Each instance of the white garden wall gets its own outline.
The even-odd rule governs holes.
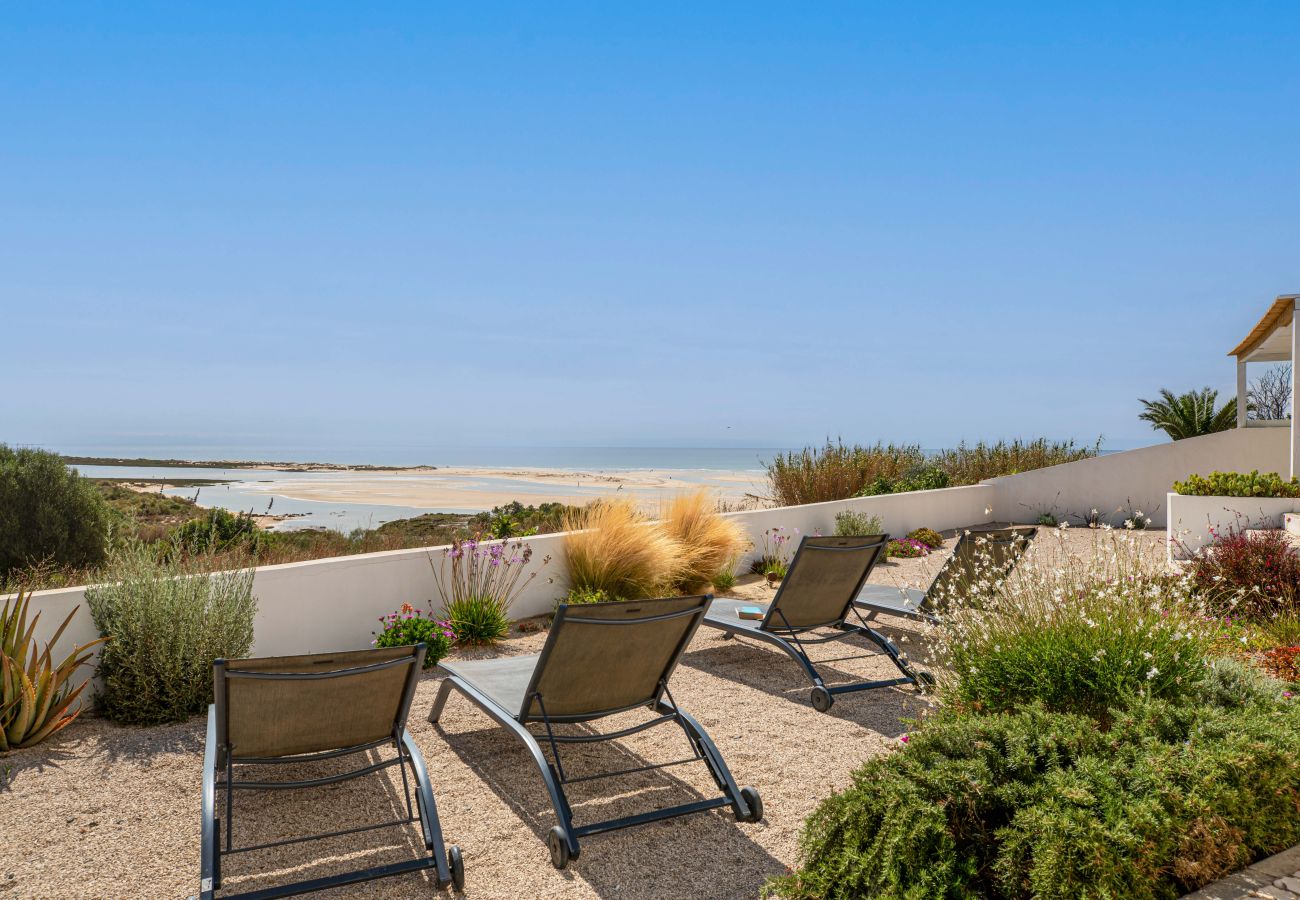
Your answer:
[[[442,547],[365,554],[262,567],[255,572],[254,591],[258,601],[254,654],[279,655],[367,647],[380,617],[408,603],[421,608],[438,608],[438,597],[429,561],[441,560]],[[921,526],[942,530],[989,523],[994,489],[981,485],[726,514],[742,523],[755,546],[764,530],[776,526],[806,534],[833,533],[835,514],[848,508],[881,517],[889,534],[900,535]],[[519,619],[548,612],[566,591],[562,562],[562,534],[527,538],[534,552],[529,572],[536,572],[516,602],[512,613]],[[45,642],[74,606],[82,607],[61,639],[55,653],[68,652],[73,644],[92,641],[97,634],[85,603],[84,587],[36,592],[32,610],[42,613],[36,633],[38,641]]]
[[[1208,474],[1213,471],[1258,471],[1286,473],[1289,463],[1288,428],[1244,428],[1122,452],[988,480],[983,483],[996,489],[994,514],[997,519],[1034,522],[1042,512],[1052,512],[1060,522],[1096,509],[1112,524],[1120,526],[1128,509],[1142,510],[1157,527],[1168,523],[1166,496],[1175,481],[1186,479],[1191,474]]]
[[[1171,493],[1166,497],[1169,511],[1168,532],[1171,558],[1178,559],[1185,558],[1212,541],[1211,531],[1224,533],[1231,529],[1266,529],[1283,527],[1283,518],[1286,513],[1300,513],[1300,498],[1252,498],[1213,496],[1185,496]]]

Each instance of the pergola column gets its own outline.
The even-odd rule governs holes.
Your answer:
[[[1248,387],[1247,380],[1247,362],[1242,358],[1238,357],[1236,363],[1236,428],[1247,428]]]
[[[1291,441],[1290,464],[1290,477],[1300,476],[1300,428],[1297,424],[1300,418],[1300,392],[1296,389],[1300,381],[1300,297],[1293,301],[1291,333],[1291,416],[1290,435]]]

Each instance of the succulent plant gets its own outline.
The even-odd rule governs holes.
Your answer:
[[[51,649],[71,622],[76,610],[71,611],[39,654],[33,638],[40,613],[26,621],[32,593],[20,591],[13,599],[6,601],[0,613],[0,752],[33,746],[61,730],[77,718],[82,707],[69,710],[84,688],[85,682],[73,688],[70,680],[78,668],[90,659],[90,648],[102,642],[102,638],[74,648],[57,666],[52,664]]]

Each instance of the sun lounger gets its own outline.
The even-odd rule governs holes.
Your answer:
[[[924,590],[880,584],[865,584],[858,595],[854,605],[873,616],[882,613],[935,623],[951,601],[967,599],[976,581],[1005,578],[1015,566],[1037,531],[1033,526],[979,531],[968,531],[963,534],[928,588]]]
[[[451,689],[459,691],[526,746],[539,770],[559,822],[546,836],[552,863],[559,870],[580,854],[578,838],[729,805],[738,821],[755,822],[762,818],[762,803],[754,788],[738,788],[715,745],[696,721],[674,703],[667,683],[707,607],[709,597],[695,597],[559,606],[541,654],[535,655],[439,663],[447,672],[428,719],[438,722]],[[705,763],[721,795],[607,821],[575,824],[564,786],[693,762]],[[692,755],[674,762],[575,776],[564,770],[560,744],[614,740],[664,723],[674,723],[684,731]],[[561,726],[589,722],[644,706],[656,714],[654,718],[611,732],[560,730]],[[553,763],[545,758],[539,740],[549,746]],[[535,736],[528,728],[530,724],[540,724],[544,733]]]
[[[432,869],[438,886],[464,886],[464,871],[459,847],[445,849],[425,761],[405,727],[424,656],[424,644],[412,646],[262,659],[217,660],[214,665],[215,702],[209,708],[203,775],[200,900],[212,900],[221,884],[223,860],[233,854],[384,828],[420,824],[425,853],[416,858],[358,871],[290,883],[244,893],[223,895],[224,900],[265,900]],[[297,789],[327,785],[394,767],[400,768],[405,802],[404,818],[251,846],[235,846],[235,792],[246,790]],[[268,766],[315,763],[375,750],[358,768],[321,777],[292,780],[254,780],[242,777],[251,765],[264,772]],[[386,760],[380,756],[380,748],[391,748],[397,755]],[[218,797],[224,795],[224,839]]]
[[[803,537],[776,594],[759,621],[741,618],[739,609],[753,604],[747,601],[719,598],[714,600],[703,624],[724,631],[726,636],[750,638],[776,646],[798,662],[813,685],[810,701],[816,710],[828,712],[838,694],[909,684],[925,687],[934,681],[928,672],[917,670],[887,637],[867,625],[858,614],[858,625],[846,619],[856,612],[854,602],[875,563],[883,555],[888,538],[884,535],[853,537]],[[891,679],[827,685],[805,651],[805,646],[841,640],[856,635],[874,644],[903,675]]]

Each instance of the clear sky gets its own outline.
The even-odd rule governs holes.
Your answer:
[[[0,33],[0,441],[106,453],[223,446],[386,449],[445,445],[796,445],[834,435],[946,445],[963,438],[1106,436],[1118,447],[1157,439],[1137,418],[1137,397],[1210,384],[1232,392],[1230,349],[1278,294],[1300,290],[1300,4],[1180,2],[1135,4],[607,3],[7,4]]]

